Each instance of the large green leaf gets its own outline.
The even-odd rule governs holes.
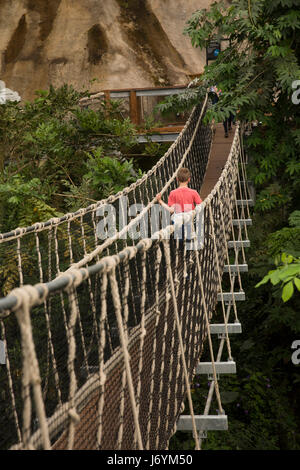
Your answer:
[[[282,299],[285,303],[286,302],[292,297],[294,290],[293,283],[294,282],[290,281],[284,286],[282,293]]]

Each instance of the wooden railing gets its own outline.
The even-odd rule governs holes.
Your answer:
[[[140,101],[142,97],[146,97],[167,96],[182,93],[186,89],[186,85],[177,85],[179,86],[174,86],[154,88],[140,88],[128,89],[106,90],[104,92],[105,99],[108,101],[114,98],[120,99],[125,98],[129,98],[129,112],[130,118],[133,123],[138,126],[142,124],[141,115],[141,105]]]

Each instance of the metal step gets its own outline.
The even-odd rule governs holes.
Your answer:
[[[245,293],[243,292],[232,292],[234,293],[228,292],[223,292],[223,294],[219,293],[218,294],[218,301],[221,301],[223,295],[223,300],[225,301],[229,301],[234,299],[236,301],[244,301],[245,299]]]
[[[231,324],[227,324],[227,328],[228,334],[235,334],[242,333],[242,328],[241,323],[235,323]],[[225,329],[225,324],[211,324],[210,327],[210,333],[213,334],[225,334],[226,330]]]
[[[228,430],[228,422],[227,415],[195,415],[195,422],[197,431],[224,431]],[[181,415],[177,422],[177,431],[193,431],[192,422],[192,417],[189,415]]]
[[[0,364],[5,365],[6,363],[5,345],[4,341],[0,340]]]
[[[217,374],[236,374],[236,363],[233,361],[229,361],[225,362],[214,362],[216,371]],[[212,362],[202,362],[197,365],[196,370],[196,374],[207,375],[213,374],[213,367]]]
[[[249,199],[247,200],[238,200],[236,201],[238,206],[242,206],[244,207],[248,205],[249,206],[254,206],[254,204],[253,199]]]
[[[240,264],[238,265],[225,265],[224,267],[224,271],[225,273],[234,272],[248,272],[248,265],[246,264]]]
[[[244,225],[251,226],[252,224],[252,219],[233,219],[233,221],[232,221],[234,226],[239,226],[239,225],[243,226]]]
[[[240,248],[242,247],[246,248],[250,247],[250,240],[241,240],[237,241],[228,241],[228,248]]]

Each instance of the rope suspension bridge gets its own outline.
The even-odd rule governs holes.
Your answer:
[[[245,298],[240,275],[247,270],[245,248],[249,245],[247,227],[251,222],[249,210],[250,200],[246,177],[246,157],[243,146],[244,125],[237,123],[228,155],[223,156],[224,163],[213,159],[214,128],[202,122],[209,104],[207,96],[204,102],[195,107],[183,130],[167,152],[151,170],[138,181],[119,193],[79,211],[0,235],[1,274],[3,281],[0,303],[0,335],[3,352],[0,367],[0,449],[167,449],[172,435],[179,429],[193,432],[196,449],[200,449],[207,430],[227,430],[227,417],[222,406],[218,374],[236,372],[230,344],[230,334],[242,332],[235,303]],[[156,193],[167,194],[176,187],[176,173],[183,166],[191,170],[191,187],[207,195],[199,208],[185,215],[193,230],[192,242],[181,242],[175,234],[181,223],[167,224],[163,212],[155,213]],[[191,385],[196,374],[209,374],[210,386],[203,414],[198,414],[193,408]],[[106,227],[108,204],[115,224],[112,234]],[[220,168],[217,182],[209,176],[210,166]],[[210,355],[210,362],[200,362],[206,344]],[[213,399],[217,404],[218,414],[209,414]],[[148,228],[155,218],[155,230],[149,234]],[[107,238],[101,239],[99,227],[106,231]],[[131,215],[132,204],[141,210]],[[187,414],[183,414],[185,401],[188,405]]]

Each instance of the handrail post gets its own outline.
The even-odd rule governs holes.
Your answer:
[[[105,90],[104,93],[105,110],[105,116],[106,118],[110,117],[108,115],[109,105],[111,97],[110,94],[110,90]]]
[[[135,90],[131,90],[130,93],[130,118],[133,124],[138,125],[140,124],[140,114],[139,110],[138,101],[137,95]]]

